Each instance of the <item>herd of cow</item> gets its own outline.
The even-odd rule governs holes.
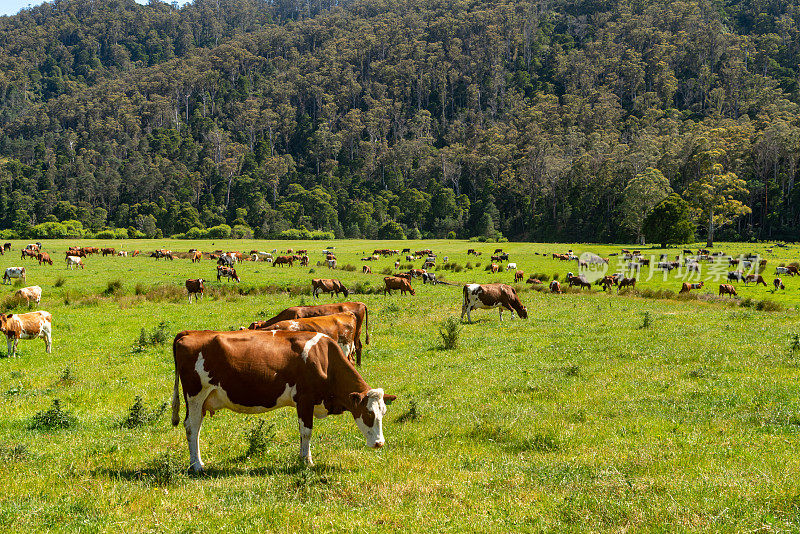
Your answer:
[[[396,397],[368,385],[357,370],[362,361],[361,331],[369,345],[369,311],[364,302],[341,302],[321,305],[289,307],[267,321],[257,321],[237,331],[183,331],[175,337],[173,345],[175,372],[172,402],[172,424],[178,425],[181,385],[186,412],[184,421],[190,456],[190,468],[198,472],[204,470],[199,448],[199,435],[204,416],[225,408],[242,413],[260,413],[287,406],[296,407],[301,441],[301,457],[311,465],[310,440],[314,419],[350,411],[369,448],[381,448],[385,442],[382,423],[387,407]],[[461,317],[472,324],[471,311],[498,307],[501,321],[504,309],[526,320],[528,313],[513,286],[502,283],[480,284],[464,284]],[[14,357],[19,339],[43,338],[48,354],[52,349],[52,315],[45,310],[20,314],[0,314],[0,329],[7,337],[9,355]],[[217,251],[206,256],[217,261],[217,280],[224,278],[240,282],[234,265],[243,261],[267,261],[276,266],[309,265],[307,250],[289,251],[284,255],[254,251],[249,254]],[[363,261],[408,252],[407,258],[424,258],[423,268],[384,277],[384,295],[396,290],[416,295],[409,282],[416,278],[435,284],[436,276],[427,270],[436,264],[437,257],[430,249],[421,251],[377,249]],[[83,266],[82,259],[93,254],[127,256],[114,248],[70,247],[66,254],[68,267]],[[349,296],[348,288],[338,279],[311,279],[312,293],[316,299],[322,293]],[[605,290],[636,286],[636,276],[606,275],[594,282]],[[194,248],[186,257],[160,248],[149,256],[157,260],[187,257],[194,262],[200,262],[204,254]],[[185,281],[189,302],[203,297],[205,280],[198,278]],[[17,296],[31,304],[40,302],[43,290],[38,285],[17,290]],[[21,255],[48,264],[48,256],[38,243],[28,245]],[[569,286],[591,289],[591,284],[583,274],[576,275],[570,272],[565,279]],[[498,248],[492,256],[491,272],[500,272],[500,262],[509,261],[509,255]],[[24,267],[6,268],[4,283],[27,276]],[[766,283],[760,274],[729,277],[729,281]],[[514,272],[514,282],[521,282],[525,275],[514,263],[508,263],[505,270]],[[336,258],[331,249],[325,249],[325,265],[334,269]],[[703,283],[684,282],[680,293],[703,288]],[[737,295],[733,284],[720,284],[720,294]],[[552,280],[548,288],[554,293],[563,293],[560,281]],[[570,251],[556,259],[582,261]],[[794,277],[798,268],[789,266],[784,273]],[[785,287],[779,277],[774,282],[776,289]],[[361,272],[371,275],[371,267],[364,265]],[[530,277],[528,283],[541,284],[540,280]],[[479,256],[480,252],[470,249],[467,253]],[[9,251],[12,245],[6,244],[2,250]]]

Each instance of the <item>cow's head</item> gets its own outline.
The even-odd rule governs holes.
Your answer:
[[[14,314],[0,314],[0,330],[3,334],[7,333],[9,326],[9,321],[13,315]]]
[[[528,318],[527,307],[523,306],[518,310],[518,314],[520,318],[526,319]]]
[[[361,393],[357,392],[351,393],[351,400],[354,405],[352,409],[353,416],[359,428],[366,440],[366,445],[371,448],[379,448],[383,446],[385,442],[382,429],[382,419],[386,412],[386,406],[397,398],[393,395],[385,395],[383,389],[378,388],[371,389],[366,393]]]

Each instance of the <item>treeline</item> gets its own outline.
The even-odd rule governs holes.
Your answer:
[[[59,0],[0,20],[0,226],[23,236],[80,225],[84,232],[118,231],[116,235],[207,235],[213,227],[237,236],[274,237],[321,230],[339,237],[486,237],[550,241],[626,241],[641,236],[645,214],[675,192],[687,202],[701,236],[713,225],[718,239],[795,239],[800,229],[799,193],[795,185],[800,159],[800,2],[646,1],[379,0],[321,1],[198,0],[179,9],[155,0],[145,7],[130,0]]]

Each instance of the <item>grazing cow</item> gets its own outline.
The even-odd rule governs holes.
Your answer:
[[[778,275],[782,275],[787,274],[791,276],[795,276],[793,275],[795,274],[786,267],[776,267],[776,271],[775,274]]]
[[[126,251],[119,251],[118,253],[117,251],[117,256],[122,257],[126,257],[128,256],[128,252]]]
[[[559,282],[553,279],[550,283],[549,287],[551,292],[556,293],[563,293],[561,286]]]
[[[226,253],[222,253],[219,257],[217,261],[217,265],[224,266],[232,267],[236,262],[236,257]]]
[[[240,280],[235,269],[236,268],[225,266],[221,266],[217,265],[217,279],[219,283],[223,277],[235,280],[239,284]]]
[[[517,264],[513,262],[512,263],[508,263],[505,270],[507,271],[516,270],[517,268]]]
[[[48,253],[44,252],[41,252],[37,254],[37,259],[39,263],[39,265],[42,265],[42,263],[46,263],[53,266],[53,262]]]
[[[415,295],[415,291],[411,286],[409,281],[407,279],[398,277],[388,276],[383,278],[385,284],[384,295],[391,294],[391,290],[395,290],[400,289],[401,295],[405,295],[406,292],[410,292],[411,296]]]
[[[430,283],[432,285],[436,285],[438,282],[435,273],[431,273],[427,272],[422,275],[422,279],[424,284]]]
[[[365,265],[363,266],[362,267],[362,273],[365,274],[372,274],[371,268],[369,266]]]
[[[626,287],[630,287],[635,290],[636,281],[636,277],[624,277],[619,281],[618,290],[618,291]]]
[[[279,256],[273,260],[273,267],[286,264],[290,267],[292,267],[294,261],[292,257],[288,256]]]
[[[312,291],[315,298],[318,298],[319,293],[330,293],[332,297],[334,293],[338,296],[341,291],[346,298],[349,294],[349,292],[345,286],[337,279],[312,279]]]
[[[0,314],[0,331],[7,336],[7,355],[11,357],[15,356],[18,342],[21,339],[31,339],[40,338],[44,339],[46,347],[46,353],[52,353],[52,340],[51,336],[52,320],[52,315],[46,311],[38,311],[21,314]]]
[[[407,273],[412,277],[410,278],[415,278],[422,277],[426,272],[426,270],[422,269],[412,269]]]
[[[249,326],[249,329],[263,329],[279,322],[294,319],[332,315],[337,313],[352,312],[357,318],[356,330],[354,335],[355,339],[356,361],[359,366],[361,363],[362,345],[360,337],[362,325],[364,325],[365,337],[365,344],[369,344],[368,317],[368,307],[362,302],[345,302],[343,303],[329,304],[313,306],[299,306],[287,308],[267,321],[261,321],[253,323]]]
[[[25,250],[30,250],[35,252],[39,252],[42,248],[42,244],[39,242],[35,243],[33,243],[26,245]]]
[[[29,257],[33,259],[36,259],[37,255],[39,252],[38,250],[30,249],[23,249],[21,252],[21,259],[25,259],[25,258]]]
[[[300,265],[303,266],[308,266],[309,264],[309,256],[307,255],[303,255],[300,259]]]
[[[201,279],[187,279],[185,283],[186,288],[188,293],[188,297],[189,303],[193,303],[191,302],[194,295],[198,301],[204,296],[204,279],[200,278]]]
[[[781,290],[785,289],[785,287],[781,279],[782,278],[776,278],[773,280],[773,284],[775,288],[775,290],[781,289]]]
[[[186,406],[185,426],[190,456],[190,469],[200,473],[204,468],[199,449],[199,432],[206,412],[211,413],[226,408],[242,413],[261,413],[282,407],[293,406],[297,409],[301,439],[300,456],[307,464],[313,465],[310,449],[313,418],[350,411],[370,448],[381,448],[385,443],[382,426],[387,404],[396,398],[380,389],[370,388],[346,357],[334,339],[318,332],[257,331],[243,330],[234,332],[185,331],[178,334],[173,343],[175,377],[172,401],[172,424],[178,426],[180,405],[179,384],[183,385],[183,395]]]
[[[38,286],[31,286],[20,289],[14,294],[21,299],[25,299],[30,309],[31,301],[35,301],[37,305],[40,303],[42,292],[42,287]]]
[[[515,273],[514,279],[515,283],[520,282],[521,282],[524,277],[524,272],[521,270],[517,270]]]
[[[471,311],[475,309],[482,309],[498,307],[501,321],[503,308],[510,310],[512,319],[515,310],[522,319],[528,319],[527,309],[521,303],[514,288],[508,285],[500,283],[482,285],[478,284],[469,284],[464,287],[461,321],[466,313],[469,324],[471,324]]]
[[[26,271],[24,267],[10,267],[6,268],[3,279],[3,284],[9,284],[12,278],[18,278],[24,281],[26,280]]]
[[[198,263],[201,261],[202,257],[202,252],[198,250],[196,250],[192,252],[192,254],[191,259],[192,263]]]
[[[3,249],[5,251],[10,251],[12,246],[10,242],[6,242],[5,244],[4,242]]]
[[[330,269],[335,269],[337,265],[337,260],[335,259],[330,259],[326,260],[327,267]]]
[[[358,318],[351,312],[347,311],[329,315],[281,321],[262,328],[250,328],[260,330],[308,331],[322,333],[337,341],[345,355],[351,362],[355,363],[354,353],[355,349],[355,333],[357,328]],[[258,324],[254,323],[251,327]]]
[[[499,269],[499,265],[495,263],[492,263],[489,268],[489,269],[493,274],[498,273]]]
[[[604,291],[610,291],[612,286],[618,285],[620,279],[615,275],[607,275],[600,279],[596,283],[597,285],[601,285]]]
[[[70,270],[75,266],[80,266],[83,270],[85,267],[81,257],[73,256],[67,256],[66,261],[67,265]]]
[[[567,276],[567,280],[570,287],[575,286],[579,286],[580,290],[585,288],[591,290],[591,284],[584,275],[574,276],[571,272]]]
[[[762,275],[760,274],[750,274],[745,277],[744,281],[746,286],[749,282],[755,282],[757,286],[758,284],[762,284],[766,287],[767,285]]]
[[[690,290],[695,289],[700,289],[703,287],[704,283],[702,281],[698,283],[692,283],[684,282],[681,289],[678,293],[689,293]]]
[[[734,281],[739,282],[744,281],[745,277],[742,271],[733,271],[728,273],[727,277],[728,281]]]
[[[112,255],[112,256],[116,254],[116,250],[113,248],[103,248],[101,249],[102,253],[103,258],[104,257],[107,255]]]
[[[719,297],[727,294],[733,297],[738,295],[734,286],[729,284],[719,284]]]
[[[394,265],[395,270],[398,270],[400,266],[400,262],[401,261],[397,260]]]
[[[525,281],[526,284],[533,284],[537,285],[542,284],[542,281],[539,279],[532,276]]]

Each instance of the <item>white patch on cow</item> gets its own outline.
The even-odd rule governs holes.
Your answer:
[[[372,427],[367,426],[360,417],[355,419],[359,429],[365,437],[367,446],[371,448],[378,448],[383,446],[385,442],[382,430],[382,419],[386,412],[386,406],[383,399],[384,395],[383,389],[379,388],[368,390],[367,397],[367,410],[373,413],[374,417],[374,422]]]
[[[289,328],[286,330],[293,331],[298,331],[300,330],[300,326],[298,322],[293,320],[291,320],[289,324]]]
[[[310,352],[313,348],[319,341],[322,338],[326,335],[318,332],[316,335],[306,342],[306,343],[301,354],[302,359],[306,362]]]

